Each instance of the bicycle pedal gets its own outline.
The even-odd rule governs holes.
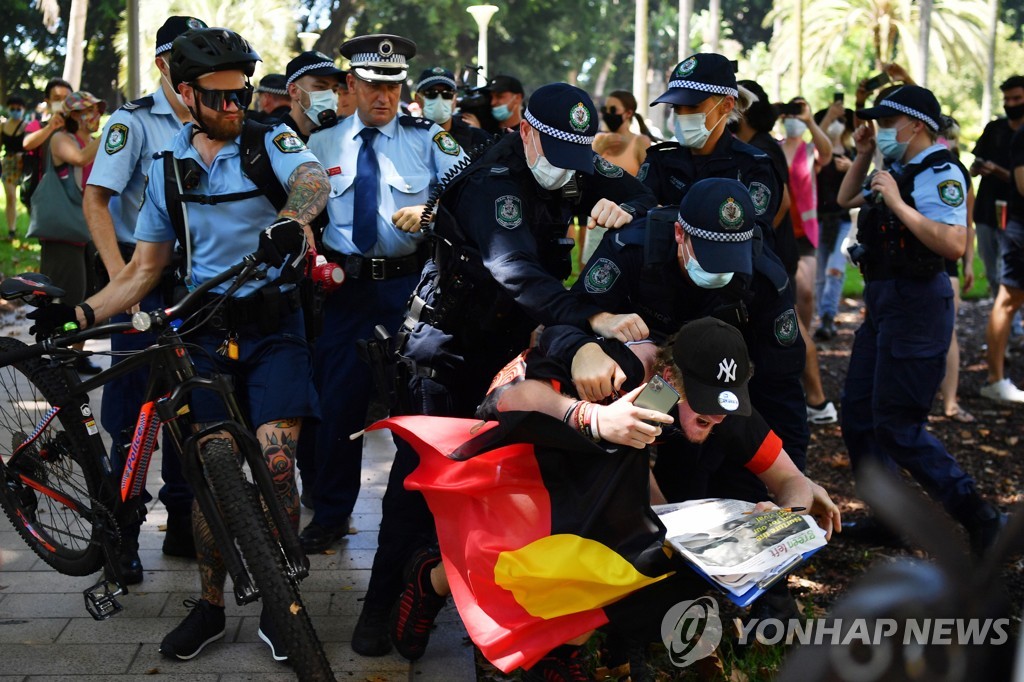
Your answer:
[[[115,597],[124,594],[125,590],[117,583],[105,579],[88,589],[83,591],[86,609],[93,618],[98,621],[105,620],[123,611],[123,607]]]

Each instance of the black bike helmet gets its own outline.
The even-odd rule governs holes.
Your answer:
[[[201,28],[188,31],[175,39],[172,44],[170,60],[170,74],[175,91],[180,83],[191,83],[204,74],[218,71],[241,70],[248,78],[253,75],[256,61],[261,61],[260,56],[242,36],[228,29],[222,28]]]

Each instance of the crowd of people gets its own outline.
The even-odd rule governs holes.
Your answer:
[[[45,86],[45,116],[25,126],[25,99],[9,96],[3,136],[8,232],[15,234],[14,192],[26,171],[40,180],[52,165],[90,238],[42,236],[41,270],[67,293],[61,302],[30,312],[34,333],[46,337],[71,321],[84,328],[138,306],[161,307],[175,286],[201,284],[258,248],[268,260],[267,278],[232,290],[222,284],[223,312],[193,332],[198,371],[230,374],[248,408],[281,502],[298,533],[300,503],[314,510],[299,538],[307,554],[327,551],[345,536],[361,484],[362,431],[375,393],[395,415],[499,418],[503,411],[537,411],[607,448],[640,453],[641,480],[652,503],[714,496],[805,508],[830,535],[842,519],[827,492],[804,476],[812,425],[839,422],[855,470],[870,459],[907,471],[962,524],[978,554],[990,545],[1006,519],[924,425],[937,393],[948,418],[974,420],[956,401],[958,354],[953,330],[959,289],[972,287],[974,232],[995,300],[988,333],[989,379],[981,394],[994,401],[1024,402],[1002,365],[1014,315],[1024,301],[1024,136],[1024,76],[1002,83],[1006,115],[986,126],[969,170],[957,161],[956,126],[933,95],[893,64],[885,69],[895,83],[875,93],[862,81],[852,110],[840,94],[818,110],[802,97],[775,104],[754,80],[738,80],[734,63],[718,53],[694,54],[670,69],[667,89],[650,104],[672,109],[672,136],[649,129],[631,92],[612,91],[599,108],[583,89],[560,82],[530,92],[512,75],[495,75],[483,89],[462,88],[446,65],[427,65],[402,101],[417,45],[405,37],[382,34],[355,37],[340,47],[346,70],[321,51],[305,51],[252,87],[258,50],[237,33],[177,15],[161,26],[153,52],[160,87],[114,112],[100,131],[105,103],[57,78]],[[405,485],[420,460],[410,444],[398,436],[369,587],[351,642],[357,654],[377,657],[395,648],[411,661],[425,654],[433,620],[450,592],[433,516],[423,496]],[[169,511],[164,553],[198,559],[202,595],[159,647],[165,657],[189,660],[224,634],[224,565],[183,475],[173,444],[164,440],[161,499]],[[834,339],[848,252],[865,277],[865,319],[857,332],[839,410],[822,388],[815,345]],[[116,463],[144,395],[146,372],[122,375],[104,391],[102,415]],[[578,663],[588,633],[554,647],[523,679],[585,679]],[[641,385],[658,375],[682,396],[669,415],[632,405]],[[643,633],[671,604],[662,585],[636,593],[646,625],[618,622],[621,632]],[[136,525],[126,527],[121,572],[129,584],[143,581]],[[784,582],[754,604],[761,615],[798,615]],[[276,660],[288,660],[271,621],[261,616],[259,634]],[[153,341],[142,333],[112,339],[113,358]],[[191,409],[200,424],[220,419],[218,408],[197,396]],[[345,281],[317,275],[306,261],[341,268]],[[679,580],[676,602],[699,588]],[[570,288],[575,236],[580,276]],[[99,371],[84,355],[77,371]]]

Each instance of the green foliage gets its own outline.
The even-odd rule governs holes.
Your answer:
[[[61,73],[62,64],[53,59],[54,54],[63,49],[60,35],[49,34],[43,26],[41,16],[32,0],[0,0],[0,16],[4,16],[3,50],[0,56],[0,95],[5,101],[8,94],[21,94],[31,101],[41,94],[42,87],[48,78]]]

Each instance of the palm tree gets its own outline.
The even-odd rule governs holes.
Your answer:
[[[80,84],[84,58],[84,46],[85,24],[88,5],[88,0],[72,0],[67,34],[66,38],[67,48],[63,77],[77,90]],[[50,33],[55,33],[60,25],[60,10],[57,0],[38,0],[38,8],[43,16],[43,24]]]

